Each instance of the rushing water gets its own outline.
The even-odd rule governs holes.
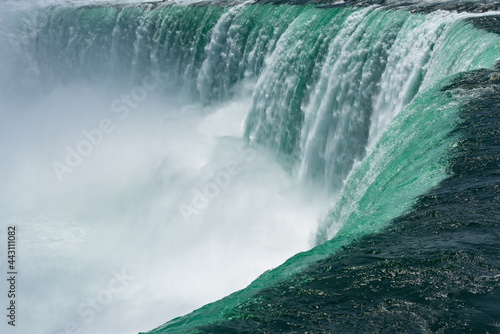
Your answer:
[[[261,3],[4,3],[0,15],[1,186],[1,224],[19,226],[19,331],[49,333],[117,333],[145,331],[207,304],[194,312],[166,323],[152,332],[266,333],[400,331],[491,331],[498,327],[498,226],[498,96],[500,48],[496,2],[457,5],[447,4],[383,5],[363,3],[359,6]]]

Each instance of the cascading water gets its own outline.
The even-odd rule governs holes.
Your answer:
[[[115,333],[143,330],[190,311],[253,283],[244,289],[164,325],[152,332],[225,331],[201,327],[253,318],[249,309],[261,307],[260,293],[284,284],[291,287],[311,281],[300,274],[364,236],[379,232],[413,208],[418,199],[449,177],[451,153],[461,138],[455,130],[460,123],[459,109],[469,98],[464,94],[445,91],[461,73],[492,68],[500,58],[499,36],[476,28],[466,20],[492,15],[433,10],[425,15],[401,8],[263,4],[248,2],[232,4],[218,3],[177,4],[163,3],[56,4],[27,7],[5,3],[0,13],[2,132],[2,217],[5,224],[16,224],[21,227],[20,243],[24,242],[24,278],[31,286],[21,310],[29,316],[19,324],[25,331]],[[120,293],[114,293],[110,283],[121,269],[130,273]],[[48,295],[51,311],[36,312]]]

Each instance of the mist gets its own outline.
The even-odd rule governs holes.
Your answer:
[[[278,265],[294,254],[310,248],[320,207],[318,200],[306,195],[303,185],[296,184],[274,155],[262,147],[250,147],[242,137],[244,120],[251,101],[253,82],[247,83],[238,95],[228,102],[202,105],[177,94],[173,96],[157,89],[151,76],[148,86],[136,86],[128,90],[105,83],[74,82],[25,99],[29,91],[2,97],[4,107],[0,115],[1,187],[1,225],[18,225],[19,305],[18,331],[35,333],[113,333],[136,332],[157,326],[166,320],[184,314],[246,286],[261,273]]]

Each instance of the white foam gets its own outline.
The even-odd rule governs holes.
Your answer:
[[[168,99],[147,98],[122,121],[109,108],[116,95],[103,89],[75,85],[60,89],[30,106],[0,113],[2,161],[0,165],[3,191],[0,196],[1,225],[16,224],[19,228],[19,322],[18,330],[27,333],[61,333],[75,324],[85,333],[120,333],[146,330],[244,287],[264,271],[280,264],[293,254],[310,248],[308,241],[315,228],[318,206],[298,192],[290,177],[267,151],[246,148],[241,136],[241,124],[250,99],[245,98],[209,108],[191,104],[174,104]],[[53,161],[65,162],[67,145],[74,147],[85,138],[81,131],[95,129],[103,118],[111,118],[115,127],[72,172],[64,175],[61,183],[50,166]],[[181,204],[192,206],[195,188],[202,191],[218,172],[227,170],[234,161],[239,163],[239,170],[209,203],[185,222],[179,210]],[[123,268],[134,278],[120,293],[112,294],[112,301],[102,307],[88,323],[91,298],[105,297],[110,281]]]

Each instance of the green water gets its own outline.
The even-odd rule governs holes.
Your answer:
[[[316,248],[296,255],[278,267],[264,273],[245,289],[167,323],[151,332],[186,333],[196,327],[240,317],[237,307],[257,292],[297,273],[361,236],[381,231],[394,219],[409,211],[416,199],[450,176],[449,155],[458,139],[452,132],[459,122],[458,113],[463,98],[441,90],[462,72],[491,67],[500,59],[499,36],[476,29],[463,21],[472,14],[436,12],[425,15],[376,7],[358,8],[318,8],[314,6],[258,5],[243,4],[236,6],[157,6],[149,5],[61,7],[41,9],[36,14],[16,13],[19,29],[30,32],[18,44],[27,51],[16,62],[23,70],[20,80],[47,89],[72,80],[96,81],[103,78],[132,86],[150,72],[162,73],[166,79],[161,89],[168,94],[185,94],[195,101],[207,104],[232,100],[247,82],[252,85],[253,97],[245,122],[245,138],[251,146],[263,146],[273,149],[280,161],[298,183],[313,184],[330,199],[331,207],[319,223]]]
[[[473,28],[462,21],[463,16],[438,13],[425,16],[373,8],[323,10],[310,7],[272,7],[294,17],[267,54],[261,71],[252,72],[258,79],[246,124],[246,134],[251,142],[273,147],[296,161],[296,172],[302,178],[321,181],[334,195],[329,213],[320,223],[317,236],[318,246],[307,252],[296,255],[277,268],[263,274],[245,289],[184,316],[173,320],[151,332],[184,332],[195,327],[239,317],[238,306],[257,292],[299,272],[315,261],[330,255],[356,238],[382,230],[395,218],[407,212],[418,198],[449,176],[448,158],[458,138],[452,133],[459,121],[458,114],[462,98],[440,91],[460,72],[491,66],[500,58],[499,37]],[[248,9],[240,9],[240,16],[254,16],[256,11],[270,11],[268,6],[253,6]]]

